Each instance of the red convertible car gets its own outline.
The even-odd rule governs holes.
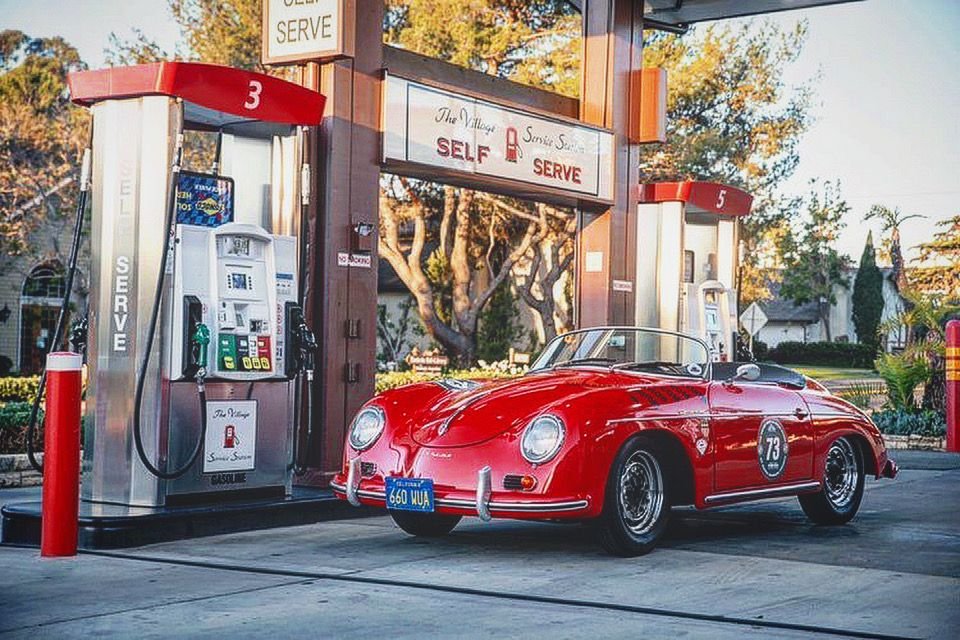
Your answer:
[[[414,536],[446,535],[464,517],[591,521],[604,548],[617,555],[637,555],[650,551],[664,534],[672,506],[687,505],[703,508],[765,498],[796,495],[808,518],[823,525],[849,522],[860,506],[866,476],[894,478],[898,467],[887,455],[880,433],[864,413],[799,373],[773,365],[711,362],[707,345],[694,337],[654,329],[605,327],[570,332],[551,341],[526,375],[515,379],[484,382],[441,380],[405,386],[374,397],[358,413],[349,428],[342,471],[332,482],[334,493],[355,505],[385,506],[399,527]]]

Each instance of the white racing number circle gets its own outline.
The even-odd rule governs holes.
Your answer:
[[[757,447],[759,464],[761,471],[766,478],[772,480],[779,478],[783,473],[786,467],[788,452],[788,443],[786,434],[782,425],[778,420],[768,418],[763,421],[759,430]]]

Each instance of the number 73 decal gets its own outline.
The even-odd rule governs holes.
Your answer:
[[[768,479],[773,480],[781,476],[785,470],[788,453],[788,443],[786,434],[782,425],[777,419],[767,418],[761,424],[759,431],[757,448],[759,465],[762,473]]]

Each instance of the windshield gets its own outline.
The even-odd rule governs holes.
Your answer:
[[[597,366],[674,376],[697,377],[706,377],[709,358],[707,348],[701,341],[679,334],[652,329],[636,328],[597,328],[572,332],[555,338],[548,344],[532,366],[531,371],[577,366]]]

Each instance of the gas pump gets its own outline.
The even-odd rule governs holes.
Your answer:
[[[638,214],[644,220],[637,227],[649,231],[637,235],[636,313],[637,324],[693,334],[708,343],[713,361],[729,361],[735,358],[737,316],[735,287],[738,255],[738,218],[749,214],[753,196],[731,186],[707,182],[648,183],[641,187]]]
[[[302,128],[320,124],[324,96],[273,77],[214,65],[169,62],[75,73],[69,79],[73,101],[91,108],[93,117],[92,258],[88,336],[88,379],[82,496],[89,503],[158,507],[233,497],[263,497],[288,495],[293,481],[295,424],[299,419],[301,379],[312,380],[315,341],[302,313],[302,236],[306,232],[299,201],[310,175],[301,158]],[[210,172],[182,171],[185,135],[201,131],[217,138]]]

